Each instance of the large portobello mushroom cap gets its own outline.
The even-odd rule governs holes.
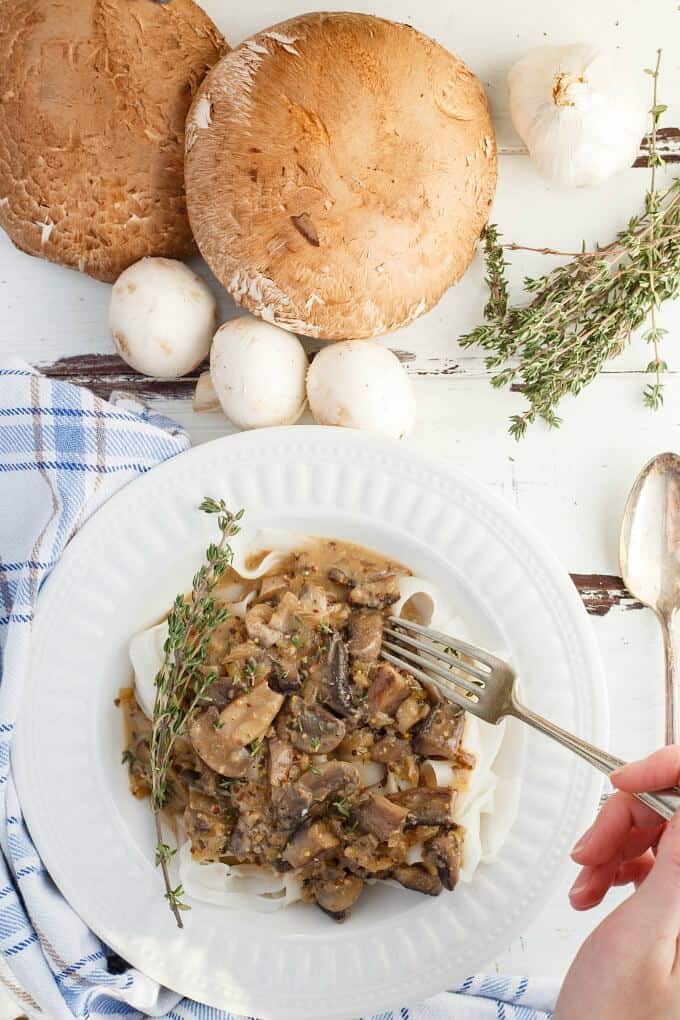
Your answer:
[[[146,0],[0,0],[0,223],[16,246],[28,253],[78,269],[100,279],[112,282],[128,266],[147,255],[182,257],[194,250],[184,195],[184,124],[192,98],[203,76],[227,49],[216,27],[193,0],[174,0],[167,4]]]
[[[206,261],[236,301],[260,317],[295,332],[327,339],[366,338],[398,328],[430,308],[466,270],[489,212],[496,183],[496,147],[488,106],[481,83],[461,61],[434,41],[403,24],[352,13],[316,13],[294,18],[253,36],[225,56],[202,83],[187,120],[186,182],[189,214],[196,241]]]

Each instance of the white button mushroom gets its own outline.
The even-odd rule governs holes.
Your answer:
[[[168,379],[181,377],[196,368],[207,355],[217,322],[217,305],[214,297],[204,281],[188,267],[179,261],[149,256],[134,264],[121,274],[112,290],[109,318],[109,325],[119,354],[132,368],[145,375]]]
[[[307,393],[311,410],[316,423],[352,427],[377,432],[397,438],[405,436],[414,424],[416,408],[412,384],[397,357],[388,349],[373,341],[356,340],[336,343],[321,350],[312,363],[307,377]]]
[[[225,323],[215,335],[211,352],[210,370],[213,385],[225,414],[236,425],[242,428],[253,428],[294,423],[301,416],[305,403],[305,380],[308,367],[307,356],[297,336],[251,316],[245,316]]]

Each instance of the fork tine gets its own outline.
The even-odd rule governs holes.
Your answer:
[[[487,680],[490,675],[489,671],[483,671],[466,662],[446,653],[433,643],[427,643],[418,640],[410,635],[399,632],[389,627],[384,627],[384,633],[426,653],[453,667],[469,674],[483,682]]]
[[[482,689],[479,684],[454,674],[450,668],[445,669],[430,661],[392,642],[383,640],[383,647],[405,660],[408,664],[412,663],[424,670],[431,671],[448,682],[459,686],[470,693],[479,695]],[[410,665],[406,665],[409,670]]]
[[[477,710],[477,703],[457,692],[453,687],[452,683],[446,683],[434,676],[431,676],[416,667],[408,667],[408,671],[417,679],[425,683],[430,683],[435,685],[442,693],[445,697],[465,710],[475,714]],[[404,668],[404,662],[383,649],[381,649],[381,657],[393,665],[399,668]]]
[[[490,670],[496,668],[503,668],[506,664],[497,657],[467,642],[457,639],[438,631],[430,629],[406,619],[391,616],[387,618],[387,622],[393,626],[397,626],[414,632],[469,656],[471,658],[483,664]]]

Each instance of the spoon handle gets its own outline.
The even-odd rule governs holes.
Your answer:
[[[665,739],[666,744],[680,744],[680,692],[678,688],[678,669],[680,665],[680,635],[678,627],[678,622],[675,612],[671,611],[660,616],[664,642],[665,660],[665,704],[666,708]]]

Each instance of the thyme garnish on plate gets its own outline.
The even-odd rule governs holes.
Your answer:
[[[633,217],[612,243],[589,252],[569,253],[502,243],[496,225],[488,225],[483,238],[490,297],[483,313],[488,321],[460,339],[462,347],[478,345],[488,352],[484,364],[495,372],[490,383],[496,388],[520,384],[530,408],[511,418],[509,432],[518,440],[539,416],[552,428],[561,424],[555,408],[566,394],[577,395],[627,343],[631,333],[649,319],[650,325],[643,337],[653,346],[654,356],[645,369],[654,379],[644,390],[644,402],[654,410],[663,403],[662,372],[667,368],[660,356],[659,343],[665,331],[656,324],[656,311],[663,301],[680,294],[680,178],[661,191],[657,186],[657,170],[665,165],[656,145],[659,120],[666,108],[656,100],[661,51],[657,52],[656,67],[645,70],[653,79],[652,127],[648,155],[651,178],[643,215]],[[524,287],[533,298],[526,306],[508,306],[505,251],[526,250],[555,255],[571,255],[571,260],[539,278],[525,278]]]
[[[183,927],[181,912],[190,908],[183,900],[184,891],[181,885],[172,888],[167,864],[177,851],[164,842],[161,825],[161,814],[168,801],[168,772],[171,766],[173,748],[177,737],[185,733],[188,722],[198,703],[218,675],[215,671],[206,668],[205,663],[209,643],[215,630],[227,617],[227,609],[213,597],[215,587],[233,561],[233,553],[228,541],[238,533],[243,511],[233,515],[222,501],[205,498],[199,508],[207,514],[216,515],[220,536],[218,542],[210,544],[206,552],[206,561],[193,578],[191,595],[178,595],[168,616],[168,635],[164,647],[164,662],[156,677],[156,692],[150,740],[151,798],[157,836],[156,865],[161,868],[165,887],[165,896],[179,928]]]

